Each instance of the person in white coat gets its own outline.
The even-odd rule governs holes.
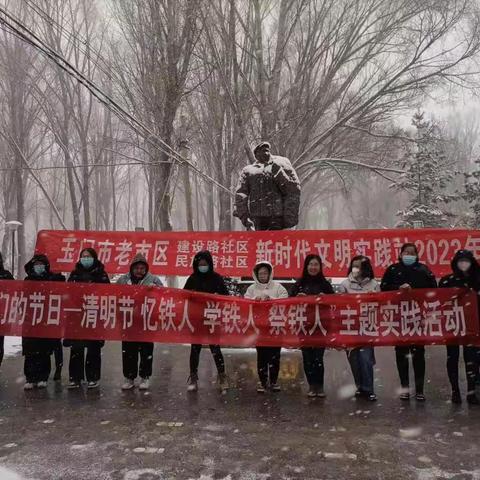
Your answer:
[[[261,301],[270,300],[288,297],[288,292],[280,283],[273,280],[273,267],[269,262],[263,261],[256,264],[253,271],[253,275],[254,283],[246,289],[245,298]],[[257,346],[257,369],[260,382],[257,388],[257,393],[264,393],[269,387],[273,391],[281,391],[277,382],[280,368],[280,357],[281,347],[271,347]]]
[[[347,350],[347,355],[352,371],[357,389],[355,396],[358,398],[364,398],[371,401],[375,401],[376,397],[374,390],[374,373],[373,369],[375,362],[374,349],[370,346],[364,346]],[[361,255],[353,258],[351,261],[348,272],[348,277],[342,283],[339,288],[339,293],[343,293],[358,294],[376,292],[380,291],[380,284],[375,280],[373,269],[369,258]]]

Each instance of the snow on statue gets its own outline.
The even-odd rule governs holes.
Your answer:
[[[254,164],[248,165],[242,170],[236,192],[234,216],[238,217],[247,229],[264,230],[278,230],[295,227],[298,222],[300,199],[300,183],[294,168],[286,157],[271,155],[270,151],[271,145],[267,142],[262,142],[255,147],[254,152],[256,160]]]

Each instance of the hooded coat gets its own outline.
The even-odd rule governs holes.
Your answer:
[[[93,266],[89,269],[87,269],[82,265],[80,261],[78,262],[68,278],[68,282],[79,283],[110,283],[108,275],[105,271],[104,266],[98,259],[96,251],[92,249],[85,249],[80,253],[80,257],[85,250],[88,250],[94,258]],[[95,345],[99,343],[103,346],[105,342],[102,340],[75,340],[65,339],[63,343],[64,347],[70,347],[74,346],[83,347],[87,347]]]
[[[452,273],[441,278],[439,285],[440,288],[451,288],[455,287],[464,288],[470,288],[480,294],[480,266],[478,262],[471,251],[467,250],[458,250],[455,254],[451,262]],[[470,269],[465,273],[458,269],[458,261],[462,259],[468,260],[472,263]]]
[[[50,264],[46,255],[41,254],[37,254],[26,264],[24,268],[27,276],[26,276],[25,280],[30,281],[50,281],[65,282],[65,276],[59,273],[50,272]],[[28,337],[22,337],[22,355],[29,355],[37,353],[51,354],[58,345],[61,339],[51,339]],[[34,263],[39,262],[45,265],[45,272],[41,275],[37,275],[34,270]]]
[[[152,286],[163,287],[163,284],[159,278],[149,272],[149,266],[145,256],[137,254],[132,261],[130,265],[130,270],[128,274],[123,275],[118,279],[116,283],[122,285],[131,285]],[[143,263],[146,267],[146,274],[141,280],[137,281],[133,275],[133,269],[136,264]]]
[[[278,282],[274,280],[274,272],[273,267],[269,262],[263,261],[257,263],[254,268],[252,273],[254,281],[254,283],[247,288],[244,298],[255,299],[258,297],[262,298],[267,296],[271,299],[288,298],[288,291]],[[261,283],[258,279],[258,271],[263,266],[267,267],[270,271],[269,279],[267,283]]]
[[[209,251],[201,251],[196,254],[193,261],[193,273],[188,278],[183,289],[206,293],[225,295],[226,296],[230,294],[222,276],[214,271],[214,267],[212,255]],[[209,270],[206,274],[199,271],[199,261],[204,260],[209,264]]]
[[[42,254],[35,254],[32,258],[24,267],[26,275],[25,280],[32,281],[56,281],[65,282],[66,278],[63,274],[51,272],[50,268],[50,264],[48,259],[46,255]],[[34,270],[34,263],[39,262],[45,264],[45,272],[41,275],[37,275]]]
[[[4,268],[3,257],[1,253],[0,254],[0,280],[14,280],[12,273]]]
[[[306,257],[301,278],[296,281],[291,290],[291,296],[295,297],[302,293],[306,295],[333,294],[334,292],[332,285],[325,277],[322,270],[320,270],[319,274],[315,276],[311,276],[308,272],[308,265],[312,259],[317,259],[322,267],[321,258],[317,255],[311,254]]]

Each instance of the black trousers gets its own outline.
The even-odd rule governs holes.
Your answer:
[[[467,384],[468,393],[471,394],[475,393],[475,385],[479,370],[477,355],[478,353],[478,347],[470,346],[463,346],[463,356],[465,365]],[[460,346],[454,345],[447,345],[447,371],[451,386],[453,391],[460,392],[459,383],[459,368],[458,368],[460,353]]]
[[[69,376],[71,381],[79,383],[86,378],[87,382],[95,382],[100,380],[101,372],[101,354],[102,342],[90,341],[87,347],[76,345],[71,347],[69,367]],[[87,352],[85,356],[85,348]]]
[[[198,376],[198,369],[200,356],[202,345],[198,344],[191,344],[190,361],[190,376]],[[220,346],[216,345],[209,345],[210,350],[214,359],[218,373],[223,375],[225,372],[225,367],[224,358]]]
[[[280,367],[280,361],[281,347],[257,347],[257,370],[260,381],[263,386],[270,384],[275,384],[277,383]]]
[[[122,342],[122,353],[123,373],[124,377],[133,381],[139,374],[141,378],[149,378],[152,374],[153,354],[154,344],[149,342]]]
[[[255,230],[264,230],[262,231],[271,230],[282,230],[284,227],[284,222],[283,217],[253,217],[252,220],[255,226]]]
[[[3,361],[4,353],[4,336],[0,336],[0,366],[2,362]]]
[[[395,347],[396,357],[396,362],[402,388],[409,388],[409,362],[408,357],[411,353],[414,372],[416,393],[419,394],[423,394],[424,389],[425,369],[425,350],[424,346],[410,345],[406,346],[399,346]]]
[[[39,353],[31,353],[25,355],[24,364],[24,374],[26,378],[26,383],[37,383],[43,381],[47,381],[50,374],[51,367],[50,354],[49,352],[43,352]]]
[[[309,385],[323,388],[324,382],[324,356],[325,348],[303,347],[302,350],[304,371]]]

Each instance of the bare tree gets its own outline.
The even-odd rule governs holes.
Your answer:
[[[391,210],[381,216],[374,200],[404,173],[399,162],[413,139],[395,123],[395,115],[408,112],[417,107],[433,89],[452,84],[459,89],[476,87],[475,64],[480,45],[477,3],[467,0],[402,0],[395,2],[384,0],[210,0],[147,0],[140,2],[111,0],[114,17],[105,15],[95,0],[21,0],[19,10],[8,4],[42,38],[81,72],[134,114],[154,135],[156,144],[95,100],[83,85],[51,62],[38,61],[36,52],[9,33],[2,33],[0,84],[4,94],[0,146],[4,168],[1,218],[22,217],[30,231],[38,226],[70,224],[75,228],[106,229],[144,225],[152,229],[171,230],[173,211],[176,216],[175,226],[185,224],[187,228],[233,229],[231,194],[242,166],[254,160],[250,147],[261,138],[271,141],[275,152],[291,158],[302,180],[303,192],[300,226],[334,226],[347,221],[358,227],[378,224],[387,225]],[[476,122],[447,134],[453,147],[446,152],[451,162],[467,172],[478,147],[475,142]],[[186,170],[171,147],[176,147],[203,171],[202,176]],[[337,216],[338,206],[350,215]],[[206,173],[217,186],[206,183]]]
[[[311,179],[317,169],[330,168],[335,175],[340,163],[355,168],[366,165],[389,166],[388,158],[384,165],[380,164],[378,151],[371,149],[370,136],[383,137],[385,145],[389,138],[406,142],[393,130],[384,128],[392,113],[412,107],[430,90],[445,82],[465,83],[470,81],[471,61],[480,50],[479,17],[476,6],[471,1],[433,2],[370,0],[353,0],[310,2],[280,0],[266,2],[233,0],[228,3],[235,14],[235,36],[221,35],[215,36],[215,50],[219,51],[218,40],[235,44],[229,49],[247,53],[253,62],[235,61],[235,66],[249,93],[247,101],[254,109],[243,132],[251,132],[251,139],[262,137],[271,140],[275,149],[293,160],[303,182]],[[217,6],[214,25],[225,32],[231,23],[228,10]],[[242,111],[244,105],[233,95],[229,95],[235,112]],[[245,47],[246,39],[250,40],[250,46]]]
[[[63,155],[73,219],[73,227],[78,230],[81,226],[81,214],[83,210],[83,225],[86,230],[92,227],[91,189],[93,169],[90,165],[95,164],[104,154],[89,140],[93,136],[98,137],[98,132],[102,132],[105,137],[109,132],[105,125],[99,125],[103,109],[83,87],[78,81],[51,63],[46,78],[48,101],[42,103],[44,112],[56,142]],[[41,0],[34,4],[28,2],[39,23],[39,29],[50,46],[90,79],[95,80],[105,80],[105,76],[93,52],[103,47],[105,26],[98,21],[98,12],[92,0],[83,0],[51,1]],[[106,139],[102,139],[103,143],[108,143]]]
[[[5,155],[2,163],[7,170],[3,178],[3,215],[6,220],[16,220],[22,223],[18,231],[18,265],[23,265],[26,261],[26,231],[27,215],[26,204],[29,182],[28,168],[35,160],[42,143],[42,136],[36,127],[35,121],[40,109],[33,93],[33,88],[39,81],[38,68],[39,70],[38,53],[31,48],[27,48],[21,40],[2,30],[2,40],[0,44],[0,89],[2,93],[2,114],[0,118],[0,133],[2,144],[2,149]],[[25,18],[27,12],[20,8],[16,12],[20,17]]]
[[[193,51],[198,38],[197,13],[200,1],[148,0],[141,2],[131,2],[127,0],[114,0],[115,12],[125,41],[121,45],[124,51],[118,55],[121,63],[117,63],[118,72],[122,75],[124,96],[128,101],[132,110],[146,125],[168,145],[172,145],[175,135],[175,122],[178,110],[186,91],[186,85],[190,69]],[[149,147],[152,163],[147,170],[149,178],[148,182],[152,195],[149,200],[150,222],[150,229],[171,230],[171,184],[174,173],[173,162],[168,150],[161,152],[157,149]]]

